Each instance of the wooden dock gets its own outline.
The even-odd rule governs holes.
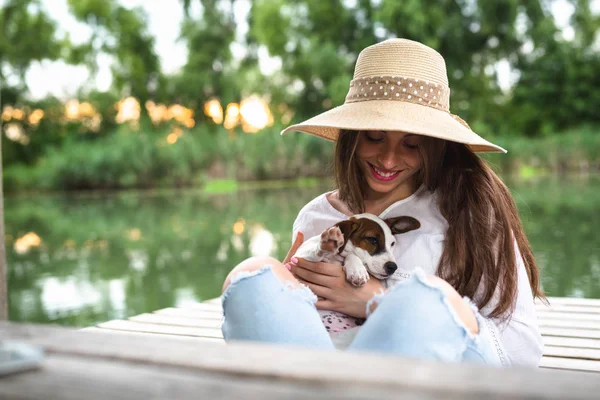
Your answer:
[[[55,326],[0,322],[0,338],[4,341],[16,341],[22,346],[35,346],[44,352],[42,359],[35,369],[0,377],[0,399],[44,400],[59,400],[84,399],[89,400],[206,399],[292,399],[296,400],[373,399],[382,400],[404,398],[419,400],[443,399],[454,400],[499,399],[596,400],[600,391],[600,380],[598,374],[550,369],[515,368],[498,368],[467,364],[454,368],[445,363],[357,352],[328,352],[325,356],[322,350],[261,343],[241,342],[221,345],[191,337],[194,327],[173,335],[148,334],[102,328],[90,332]]]
[[[540,364],[542,368],[600,373],[600,299],[558,298],[550,298],[550,306],[536,304],[540,329],[545,345],[544,356]],[[144,314],[134,316],[126,320],[111,320],[83,330],[89,331],[110,332],[133,335],[158,335],[188,337],[200,341],[224,344],[220,328],[222,321],[222,310],[219,297],[205,302],[174,308],[167,308]]]

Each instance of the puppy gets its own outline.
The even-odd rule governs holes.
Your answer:
[[[346,279],[355,286],[363,286],[369,279],[369,274],[381,280],[390,278],[397,269],[392,249],[396,241],[393,235],[403,233],[420,228],[420,223],[415,218],[404,216],[383,220],[372,214],[365,213],[352,216],[347,220],[342,221],[327,229],[319,236],[312,237],[303,243],[294,256],[315,262],[325,262],[333,264],[342,265],[346,275]]]
[[[394,235],[403,233],[420,228],[420,223],[415,218],[404,216],[383,220],[372,214],[365,213],[352,216],[347,220],[342,221],[327,229],[320,235],[312,237],[303,243],[296,252],[294,256],[315,262],[326,262],[343,266],[348,281],[355,286],[362,286],[368,281],[371,275],[381,280],[392,277],[397,268],[392,250],[396,242]],[[339,312],[328,310],[319,310],[320,317],[327,331],[336,335],[344,331],[363,324],[365,319],[352,317]]]

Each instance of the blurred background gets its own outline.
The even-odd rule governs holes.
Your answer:
[[[328,177],[333,144],[300,132],[279,137],[282,128],[343,103],[358,53],[367,46],[394,36],[415,39],[435,48],[445,57],[451,86],[451,111],[468,121],[473,130],[509,150],[507,155],[484,155],[512,189],[541,271],[543,286],[548,295],[600,298],[600,178],[600,0],[130,0],[0,0],[0,67],[3,175],[10,320],[83,326],[219,296],[223,280],[231,268],[249,255],[270,254],[282,260],[290,246],[292,223],[303,204],[332,187]]]

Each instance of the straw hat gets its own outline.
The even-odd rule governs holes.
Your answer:
[[[291,131],[299,131],[311,134],[333,141],[337,140],[341,129],[354,130],[369,130],[400,131],[414,133],[466,144],[475,152],[506,152],[506,150],[485,140],[471,130],[467,124],[459,117],[450,113],[449,100],[450,96],[445,61],[438,52],[418,42],[405,39],[390,39],[366,48],[359,54],[354,73],[344,104],[283,130],[282,135]]]

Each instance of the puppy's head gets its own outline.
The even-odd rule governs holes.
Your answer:
[[[386,279],[396,271],[397,267],[392,250],[396,242],[394,235],[417,229],[421,226],[415,218],[404,216],[383,220],[372,214],[365,213],[356,215],[337,224],[344,236],[345,244],[339,253],[344,257],[350,254],[356,255],[363,263],[371,275],[379,279]]]

